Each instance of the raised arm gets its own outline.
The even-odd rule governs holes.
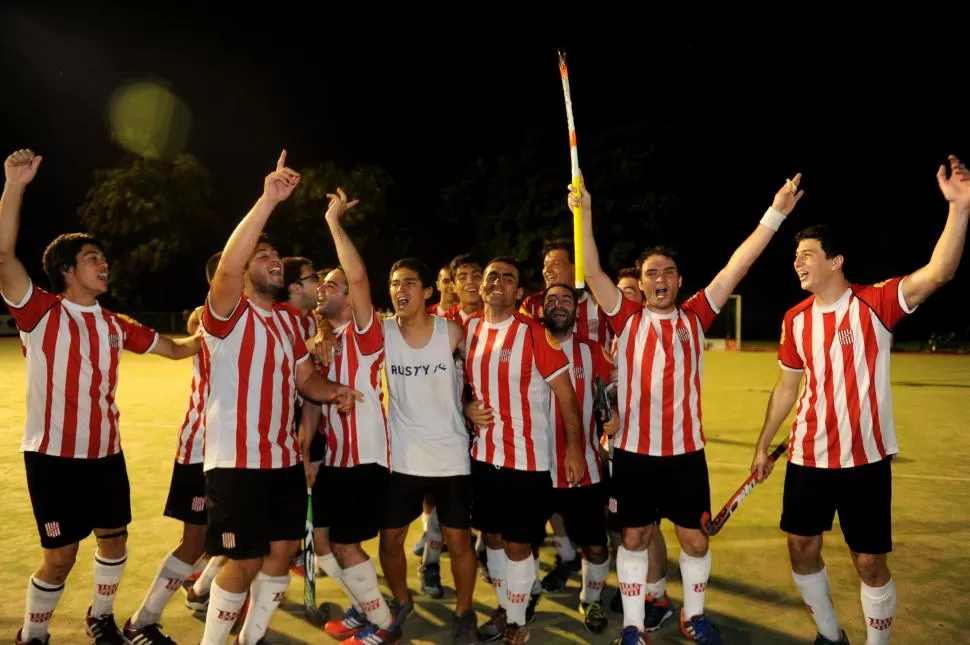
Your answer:
[[[372,300],[365,266],[357,250],[344,229],[340,220],[343,215],[359,203],[359,200],[347,201],[347,197],[342,188],[337,188],[337,194],[328,194],[330,201],[325,217],[334,241],[339,261],[346,277],[355,323],[358,329],[370,324],[373,310]]]
[[[8,156],[4,164],[5,183],[0,203],[0,291],[9,302],[20,303],[24,298],[30,285],[30,279],[22,264],[14,253],[18,234],[21,204],[26,187],[34,178],[42,159],[30,150],[19,150]]]
[[[908,309],[912,310],[955,276],[962,254],[965,242],[970,214],[970,171],[952,154],[949,158],[950,175],[948,179],[946,167],[941,165],[937,174],[937,178],[940,189],[949,204],[948,217],[943,231],[934,249],[929,263],[904,279],[901,284],[902,294]]]
[[[755,455],[751,468],[751,472],[757,472],[759,481],[770,475],[773,464],[769,463],[768,457],[771,445],[776,434],[795,403],[802,372],[783,367],[776,384],[770,396],[764,424],[756,446]]]
[[[791,212],[804,193],[798,186],[801,180],[801,174],[799,173],[777,192],[770,207],[755,230],[734,252],[726,265],[707,287],[708,294],[716,310],[720,310],[753,264],[765,249],[777,230]]]
[[[611,279],[602,270],[593,234],[591,208],[591,197],[586,188],[584,178],[581,173],[579,193],[571,183],[567,200],[570,210],[580,206],[582,210],[583,234],[582,233],[583,245],[584,278],[595,300],[604,311],[611,312],[616,311],[621,294]]]
[[[209,295],[209,305],[217,316],[228,318],[236,307],[242,296],[245,270],[267,221],[275,207],[290,196],[300,180],[300,175],[286,166],[286,150],[281,153],[275,170],[264,179],[264,192],[249,212],[239,223],[231,235],[225,247],[211,284]]]

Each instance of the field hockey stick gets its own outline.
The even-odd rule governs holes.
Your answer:
[[[709,512],[704,512],[701,517],[701,529],[707,536],[713,536],[720,532],[724,525],[733,514],[755,486],[759,483],[756,473],[752,473],[724,506],[712,521]],[[768,464],[772,464],[787,450],[787,443],[782,443],[777,446],[768,458]]]

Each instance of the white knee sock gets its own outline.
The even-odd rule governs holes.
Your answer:
[[[599,601],[609,573],[610,562],[608,557],[602,564],[594,564],[585,558],[582,558],[582,579],[583,585],[580,594],[580,599],[581,603],[590,603]]]
[[[645,583],[648,571],[648,555],[646,550],[640,551],[630,551],[621,545],[618,549],[617,560],[617,573],[622,602],[624,618],[624,627],[634,626],[639,630],[643,630],[645,618]]]
[[[390,610],[379,588],[376,570],[372,561],[368,558],[366,561],[342,570],[341,576],[350,591],[369,621],[381,628],[388,628],[392,622]]]
[[[225,556],[216,556],[209,559],[205,567],[196,580],[193,585],[193,591],[198,596],[204,596],[209,594],[214,579],[225,564],[226,560]]]
[[[680,554],[680,564],[684,593],[684,602],[683,609],[685,618],[689,619],[704,613],[704,597],[711,570],[711,554],[709,548],[707,553],[699,558],[691,556],[682,550]]]
[[[210,600],[207,611],[205,628],[200,645],[226,645],[232,628],[238,618],[247,597],[247,592],[233,593],[222,589],[217,583],[213,582],[210,589]]]
[[[132,617],[132,627],[139,628],[159,622],[162,612],[174,593],[180,588],[182,584],[194,571],[193,564],[183,562],[170,553],[163,561],[141,606]]]
[[[531,555],[525,559],[520,561],[507,560],[507,616],[509,624],[514,624],[524,627],[526,623],[526,609],[536,577],[535,576],[535,560]]]
[[[652,583],[648,581],[645,586],[645,592],[646,598],[660,601],[664,599],[665,591],[665,585],[666,579],[663,577],[657,581]]]
[[[861,599],[867,630],[867,636],[866,645],[889,645],[897,599],[894,579],[890,579],[888,583],[881,587],[871,587],[862,582],[861,587]]]
[[[329,553],[323,556],[319,556],[321,567],[326,573],[341,589],[346,595],[351,602],[353,607],[360,613],[361,609],[360,606],[343,579],[343,572],[332,553]]]
[[[820,572],[804,575],[798,574],[793,571],[792,575],[795,585],[816,622],[818,633],[830,641],[838,641],[841,636],[841,629],[838,623],[831,597],[827,571],[824,567]]]
[[[265,635],[270,621],[282,599],[289,585],[289,575],[279,576],[269,576],[260,572],[251,584],[250,591],[250,603],[240,637],[240,645],[256,645]]]
[[[562,562],[569,562],[575,560],[577,553],[570,539],[566,536],[560,536],[556,535],[554,539],[557,546],[557,552]]]
[[[112,559],[102,555],[98,552],[95,556],[94,575],[94,598],[91,608],[91,617],[98,617],[113,614],[113,602],[119,586],[127,558],[127,554],[117,559]]]
[[[425,548],[422,561],[425,565],[439,563],[443,540],[441,527],[439,522],[436,507],[428,518],[425,528]]]
[[[31,576],[28,583],[24,623],[21,633],[21,640],[25,642],[35,639],[44,641],[48,632],[48,626],[55,608],[64,590],[64,584],[53,585]]]
[[[508,609],[506,585],[506,580],[508,560],[504,549],[497,549],[487,548],[487,559],[488,571],[497,595],[499,606]]]

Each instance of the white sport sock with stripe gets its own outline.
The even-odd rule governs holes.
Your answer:
[[[53,585],[31,576],[28,583],[24,622],[21,634],[21,641],[26,642],[36,638],[42,642],[47,638],[48,628],[54,610],[64,590],[64,584]]]
[[[232,628],[238,618],[247,597],[247,592],[233,593],[223,589],[214,581],[210,590],[210,600],[207,611],[205,628],[200,645],[226,645]]]
[[[94,575],[94,597],[91,608],[91,617],[98,617],[105,616],[113,613],[113,602],[119,586],[127,558],[127,554],[117,559],[111,559],[97,552],[95,556]]]
[[[290,575],[278,576],[269,576],[260,572],[251,584],[250,589],[250,603],[240,636],[240,645],[255,645],[264,637],[273,614],[279,605],[289,585]]]
[[[861,586],[861,599],[867,630],[867,636],[866,645],[889,645],[897,600],[895,582],[891,578],[888,583],[881,587],[870,587],[862,581]]]
[[[132,627],[139,628],[158,622],[164,609],[174,593],[180,588],[182,584],[194,571],[194,566],[180,560],[170,553],[163,561],[141,606],[132,617]]]
[[[508,609],[508,604],[506,588],[506,577],[508,564],[508,560],[504,549],[497,549],[487,548],[487,559],[488,571],[497,595],[499,606]]]
[[[683,609],[685,618],[689,619],[698,615],[703,614],[705,594],[711,571],[711,553],[709,548],[704,556],[698,558],[689,555],[682,550],[680,554],[680,566],[683,585],[684,600]]]
[[[580,594],[580,601],[583,603],[599,602],[603,588],[605,587],[605,582],[609,574],[610,561],[608,556],[602,564],[594,564],[585,558],[582,559],[582,579],[583,585]]]
[[[216,556],[209,559],[205,567],[193,585],[193,590],[196,595],[203,596],[210,593],[211,586],[219,572],[225,564],[226,560],[225,556]]]
[[[617,560],[617,574],[623,609],[623,621],[624,627],[635,626],[639,630],[643,630],[645,618],[645,583],[648,571],[648,557],[647,550],[637,551],[631,551],[621,545],[618,549]]]
[[[828,640],[837,642],[841,636],[841,629],[838,623],[831,597],[829,583],[827,575],[827,569],[823,567],[821,571],[811,574],[803,575],[792,572],[793,581],[815,621],[819,633]]]
[[[342,570],[342,578],[350,591],[369,621],[381,628],[388,628],[392,622],[392,617],[386,601],[379,588],[376,570],[372,561],[368,558],[366,561]]]
[[[332,553],[321,556],[318,556],[321,567],[327,575],[330,578],[339,586],[351,602],[353,607],[360,613],[362,609],[343,579],[343,572]]]
[[[443,539],[442,532],[437,513],[437,508],[435,508],[430,515],[425,527],[425,548],[422,560],[423,565],[438,564],[440,560],[440,555],[443,544]]]
[[[520,561],[507,560],[507,607],[506,605],[508,623],[524,627],[526,623],[526,611],[535,579],[535,560],[531,555],[525,559]]]

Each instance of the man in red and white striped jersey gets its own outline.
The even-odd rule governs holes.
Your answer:
[[[871,285],[850,284],[843,271],[844,250],[836,232],[826,226],[813,226],[797,234],[794,268],[802,289],[813,295],[785,313],[779,349],[780,376],[769,401],[752,468],[763,480],[773,469],[768,460],[769,445],[797,399],[798,405],[789,445],[790,454],[785,479],[781,529],[787,533],[793,580],[817,624],[819,643],[848,643],[832,605],[826,568],[821,556],[822,534],[831,530],[836,512],[861,582],[861,600],[869,645],[889,643],[896,603],[896,588],[888,566],[888,554],[892,549],[891,492],[891,460],[898,452],[893,414],[889,366],[893,327],[955,275],[964,247],[970,215],[970,171],[951,155],[948,168],[940,166],[937,176],[939,187],[949,206],[947,221],[928,264],[913,273]],[[796,391],[803,376],[806,382],[800,394]]]
[[[282,264],[274,248],[261,234],[274,207],[289,197],[301,178],[285,165],[286,151],[282,152],[275,170],[265,178],[263,194],[230,236],[213,279],[201,318],[210,371],[208,400],[205,415],[204,462],[208,519],[206,550],[211,556],[225,555],[229,559],[212,585],[202,643],[224,645],[250,589],[251,599],[240,639],[242,643],[256,643],[262,638],[289,583],[289,566],[303,538],[307,503],[304,467],[292,418],[297,392],[308,398],[352,409],[358,393],[326,380],[311,367],[303,337],[273,298],[283,284]]]
[[[703,614],[704,594],[712,567],[708,539],[700,529],[701,514],[710,511],[710,493],[701,419],[701,383],[704,336],[718,312],[803,194],[797,190],[800,174],[779,190],[755,231],[748,236],[708,286],[679,305],[677,298],[682,281],[675,252],[665,247],[651,247],[642,253],[636,263],[646,306],[626,298],[601,268],[592,229],[591,199],[583,183],[579,189],[569,188],[568,205],[583,208],[585,280],[606,313],[618,338],[616,350],[620,428],[615,438],[610,504],[623,531],[623,542],[617,554],[617,570],[624,612],[623,645],[646,642],[644,593],[648,567],[648,544],[660,518],[667,517],[675,524],[682,548],[680,559],[685,598],[680,621],[682,633],[698,642],[712,645],[722,643],[717,629]],[[670,491],[664,495],[643,495],[643,491]]]
[[[483,269],[479,261],[470,254],[461,254],[452,259],[449,265],[454,282],[454,287],[459,303],[441,315],[447,318],[455,320],[464,325],[473,314],[482,311],[483,307],[482,292]]]
[[[437,277],[435,286],[440,295],[440,299],[438,303],[427,306],[426,310],[429,314],[443,316],[460,303],[455,288],[455,282],[452,276],[450,264],[446,264],[440,268]]]
[[[614,365],[603,346],[574,334],[579,296],[573,285],[555,284],[547,287],[543,301],[543,323],[563,349],[570,364],[569,372],[576,394],[583,427],[582,446],[586,469],[586,476],[573,487],[568,480],[566,464],[566,440],[565,427],[556,400],[551,402],[550,413],[554,428],[550,436],[550,470],[553,486],[549,511],[562,517],[566,537],[582,548],[582,586],[579,611],[584,616],[586,628],[593,633],[600,633],[606,628],[608,620],[599,599],[609,572],[609,557],[606,516],[604,512],[608,497],[598,443],[597,418],[594,389],[596,378],[607,384],[614,378]],[[618,424],[618,412],[614,410],[610,424]]]
[[[282,259],[283,267],[283,275],[285,287],[278,292],[277,299],[282,305],[287,314],[293,319],[294,324],[301,330],[304,340],[311,338],[316,334],[316,321],[312,313],[316,305],[316,296],[320,278],[316,272],[312,261],[304,257],[287,257]]]
[[[611,345],[612,335],[605,314],[590,294],[584,290],[577,303],[576,312],[575,333],[581,338],[586,338],[608,349]],[[571,253],[571,243],[565,239],[556,239],[546,242],[542,250],[543,264],[543,277],[547,288],[553,284],[575,284],[575,266]],[[528,296],[523,300],[520,311],[538,320],[542,320],[544,290]]]
[[[331,199],[325,218],[333,238],[341,268],[332,271],[322,283],[320,312],[331,322],[334,338],[333,355],[326,369],[330,379],[350,385],[363,393],[364,400],[349,415],[326,409],[326,454],[313,484],[314,527],[328,527],[330,556],[320,560],[327,575],[339,583],[352,602],[352,607],[343,618],[330,621],[326,626],[327,633],[338,639],[350,638],[349,644],[396,642],[400,637],[400,626],[380,591],[376,569],[361,543],[378,535],[383,523],[390,447],[387,420],[382,402],[381,375],[384,359],[384,340],[382,323],[372,301],[367,273],[363,262],[340,220],[359,200],[349,200],[340,187]],[[312,415],[313,407],[308,405],[305,412]],[[352,495],[355,502],[348,504],[348,495]]]
[[[514,258],[500,257],[487,264],[481,290],[486,309],[467,320],[463,356],[467,382],[471,384],[475,400],[466,404],[465,413],[478,428],[472,451],[473,525],[486,535],[489,574],[497,590],[499,605],[489,621],[478,630],[479,639],[489,641],[504,636],[507,643],[525,643],[526,608],[536,579],[537,562],[532,554],[532,541],[543,532],[551,487],[549,442],[553,429],[549,414],[553,392],[557,396],[566,434],[566,459],[567,481],[574,484],[583,480],[586,468],[581,446],[582,430],[575,392],[568,373],[569,361],[552,334],[533,319],[518,312],[515,305],[522,296],[519,265]]]
[[[141,354],[149,352],[175,359],[188,358],[199,350],[199,336],[173,341],[127,317],[102,308],[96,299],[107,292],[109,271],[100,240],[79,232],[56,237],[44,252],[43,265],[52,287],[52,293],[35,286],[15,254],[22,199],[27,185],[34,179],[42,158],[28,149],[11,153],[4,163],[5,183],[0,203],[0,292],[19,330],[27,369],[27,409],[25,433],[22,445],[29,493],[43,551],[43,561],[28,583],[24,623],[15,640],[19,643],[46,643],[49,622],[75,560],[80,542],[93,532],[98,541],[94,570],[94,599],[86,617],[86,632],[100,644],[125,643],[113,616],[113,602],[126,562],[127,526],[131,520],[129,481],[120,439],[119,412],[115,399],[122,348]]]
[[[157,639],[158,624],[162,613],[170,598],[190,577],[194,570],[194,565],[204,553],[207,517],[205,509],[205,481],[203,467],[204,418],[209,378],[209,359],[206,349],[203,345],[193,357],[193,369],[188,406],[177,440],[177,451],[164,515],[181,521],[183,526],[181,539],[178,546],[165,557],[141,606],[125,625],[123,633],[130,641],[150,643]],[[209,560],[203,573],[204,594],[195,594],[192,587],[186,588],[190,605],[204,607],[207,600],[209,586],[223,559],[215,558]],[[198,334],[203,307],[197,307],[186,322],[189,336]],[[210,285],[221,256],[219,251],[206,262],[206,277]]]

